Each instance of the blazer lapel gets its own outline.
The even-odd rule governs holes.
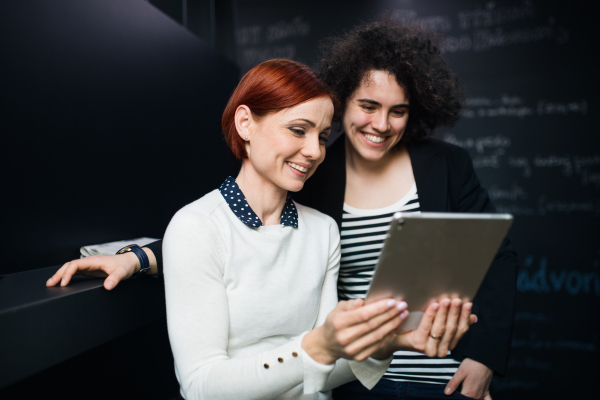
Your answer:
[[[448,199],[448,180],[447,161],[445,155],[439,149],[428,140],[407,145],[407,147],[410,157],[417,188],[421,211],[428,212],[443,212],[449,210]]]

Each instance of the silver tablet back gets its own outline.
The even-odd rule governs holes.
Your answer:
[[[403,330],[415,329],[427,305],[430,301],[443,295],[473,299],[488,269],[512,223],[512,216],[508,214],[412,213],[397,213],[394,217],[366,299],[366,303],[389,297],[406,300],[412,316],[403,324]]]

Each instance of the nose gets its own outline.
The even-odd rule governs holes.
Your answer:
[[[315,134],[316,135],[309,135],[304,142],[304,146],[302,150],[302,155],[308,159],[317,160],[321,158],[322,152],[321,144],[319,139],[319,135]]]
[[[386,113],[382,112],[379,112],[372,116],[371,124],[372,128],[377,131],[383,133],[383,132],[387,132],[389,129],[388,119]]]

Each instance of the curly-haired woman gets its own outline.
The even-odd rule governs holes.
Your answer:
[[[344,35],[331,38],[324,44],[320,75],[342,101],[341,126],[344,133],[328,148],[327,157],[314,176],[295,197],[300,202],[331,216],[337,222],[341,235],[341,262],[337,292],[340,299],[360,298],[365,295],[392,216],[396,211],[493,212],[489,197],[477,179],[468,153],[461,148],[429,138],[438,127],[452,125],[457,121],[464,96],[457,79],[435,46],[437,37],[414,26],[404,26],[392,20],[384,19],[356,27]],[[361,398],[424,398],[469,397],[490,399],[489,388],[493,372],[503,374],[506,368],[516,293],[516,256],[505,239],[474,300],[474,314],[478,315],[479,321],[451,354],[444,350],[452,332],[435,332],[428,340],[428,346],[438,351],[439,358],[430,360],[420,354],[403,351],[396,353],[392,364],[380,382],[369,392],[359,384],[349,383],[334,391],[334,397],[342,399]],[[71,276],[79,270],[102,270],[109,274],[106,285],[112,287],[121,279],[130,276],[139,266],[136,260],[110,256],[100,259],[67,263],[47,284],[67,284]],[[155,253],[160,265],[160,242],[145,248],[152,260]],[[459,306],[447,304],[451,311]]]

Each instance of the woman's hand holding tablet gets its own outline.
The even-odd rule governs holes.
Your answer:
[[[358,361],[362,361],[369,357],[375,352],[385,346],[396,335],[396,331],[402,322],[408,316],[407,303],[389,299],[384,299],[365,305],[361,298],[349,301],[340,301],[335,308],[328,316],[324,324],[308,333],[303,338],[302,347],[313,359],[322,364],[333,364],[338,358],[343,358]],[[384,358],[390,357],[387,354]]]
[[[464,302],[458,298],[452,299],[444,298],[437,301],[431,302],[427,307],[417,329],[395,335],[383,348],[372,355],[376,358],[385,358],[395,351],[402,350],[417,351],[423,353],[429,357],[445,357],[448,351],[454,349],[460,340],[468,330],[471,324],[477,322],[477,317],[471,313],[472,307],[472,302]]]

